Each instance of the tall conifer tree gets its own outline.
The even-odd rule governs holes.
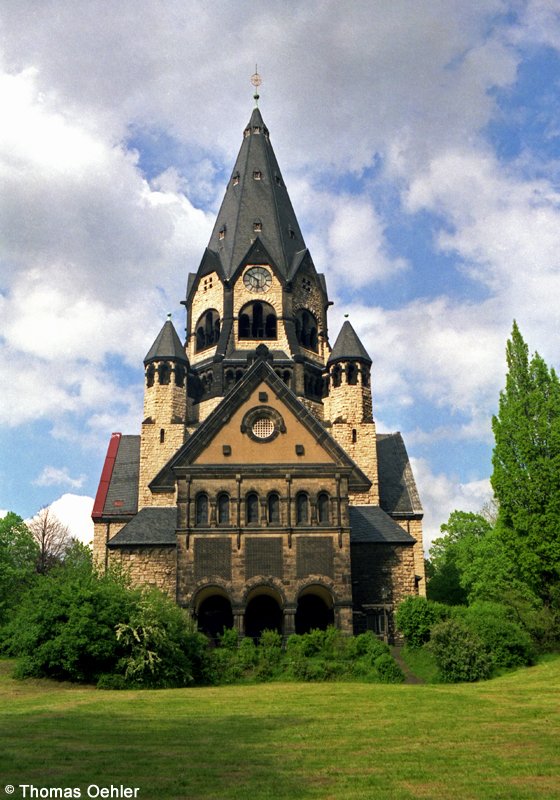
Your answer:
[[[507,544],[520,577],[545,601],[550,601],[557,590],[560,577],[560,384],[554,369],[549,369],[537,352],[530,360],[528,349],[515,322],[511,337],[507,344],[506,352],[508,371],[505,388],[500,395],[498,415],[493,418],[494,444],[492,486],[499,505],[498,532]]]

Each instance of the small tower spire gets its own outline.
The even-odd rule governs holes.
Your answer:
[[[251,77],[251,84],[255,87],[255,91],[253,97],[255,101],[255,107],[258,108],[258,101],[260,96],[258,92],[258,88],[262,83],[262,79],[258,72],[257,67],[257,63],[255,66],[255,73]]]

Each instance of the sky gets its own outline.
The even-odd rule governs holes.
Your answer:
[[[329,337],[332,345],[346,314],[372,357],[373,411],[379,431],[403,432],[425,511],[426,540],[429,544],[453,510],[479,511],[491,494],[492,421],[505,380],[505,346],[515,318],[531,352],[538,351],[550,366],[560,366],[560,3],[556,0],[349,0],[203,1],[187,0],[3,0],[0,10],[0,512],[13,511],[28,519],[47,504],[84,542],[92,539],[90,512],[111,432],[139,434],[143,395],[143,359],[170,311],[181,336],[185,325],[182,305],[188,274],[197,270],[253,107],[251,77],[257,63],[262,80],[260,107],[305,239],[317,269],[326,275],[330,299]]]

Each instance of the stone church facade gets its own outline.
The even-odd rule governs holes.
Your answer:
[[[345,321],[331,349],[327,325],[328,295],[324,276],[317,272],[296,218],[261,113],[254,108],[213,231],[197,272],[189,275],[186,295],[187,333],[184,345],[168,318],[145,359],[144,412],[140,435],[112,434],[94,506],[94,558],[101,569],[116,561],[129,571],[135,582],[156,585],[188,610],[210,636],[234,625],[241,635],[257,636],[268,627],[287,635],[333,624],[348,634],[370,629],[390,640],[394,637],[393,609],[407,595],[425,593],[421,505],[401,434],[378,434],[372,412],[371,359],[349,321]]]

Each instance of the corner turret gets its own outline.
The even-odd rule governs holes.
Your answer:
[[[154,502],[148,487],[149,483],[171,456],[184,444],[187,416],[187,376],[189,363],[177,333],[170,318],[165,323],[144,360],[145,373],[144,406],[140,451],[139,495],[139,509]]]
[[[350,322],[346,320],[343,325],[327,362],[326,371],[327,397],[323,400],[324,405],[325,421],[332,423],[332,434],[373,483],[368,495],[352,497],[352,502],[361,503],[379,503],[376,442],[376,431],[372,410],[372,399],[370,375],[372,361]]]

